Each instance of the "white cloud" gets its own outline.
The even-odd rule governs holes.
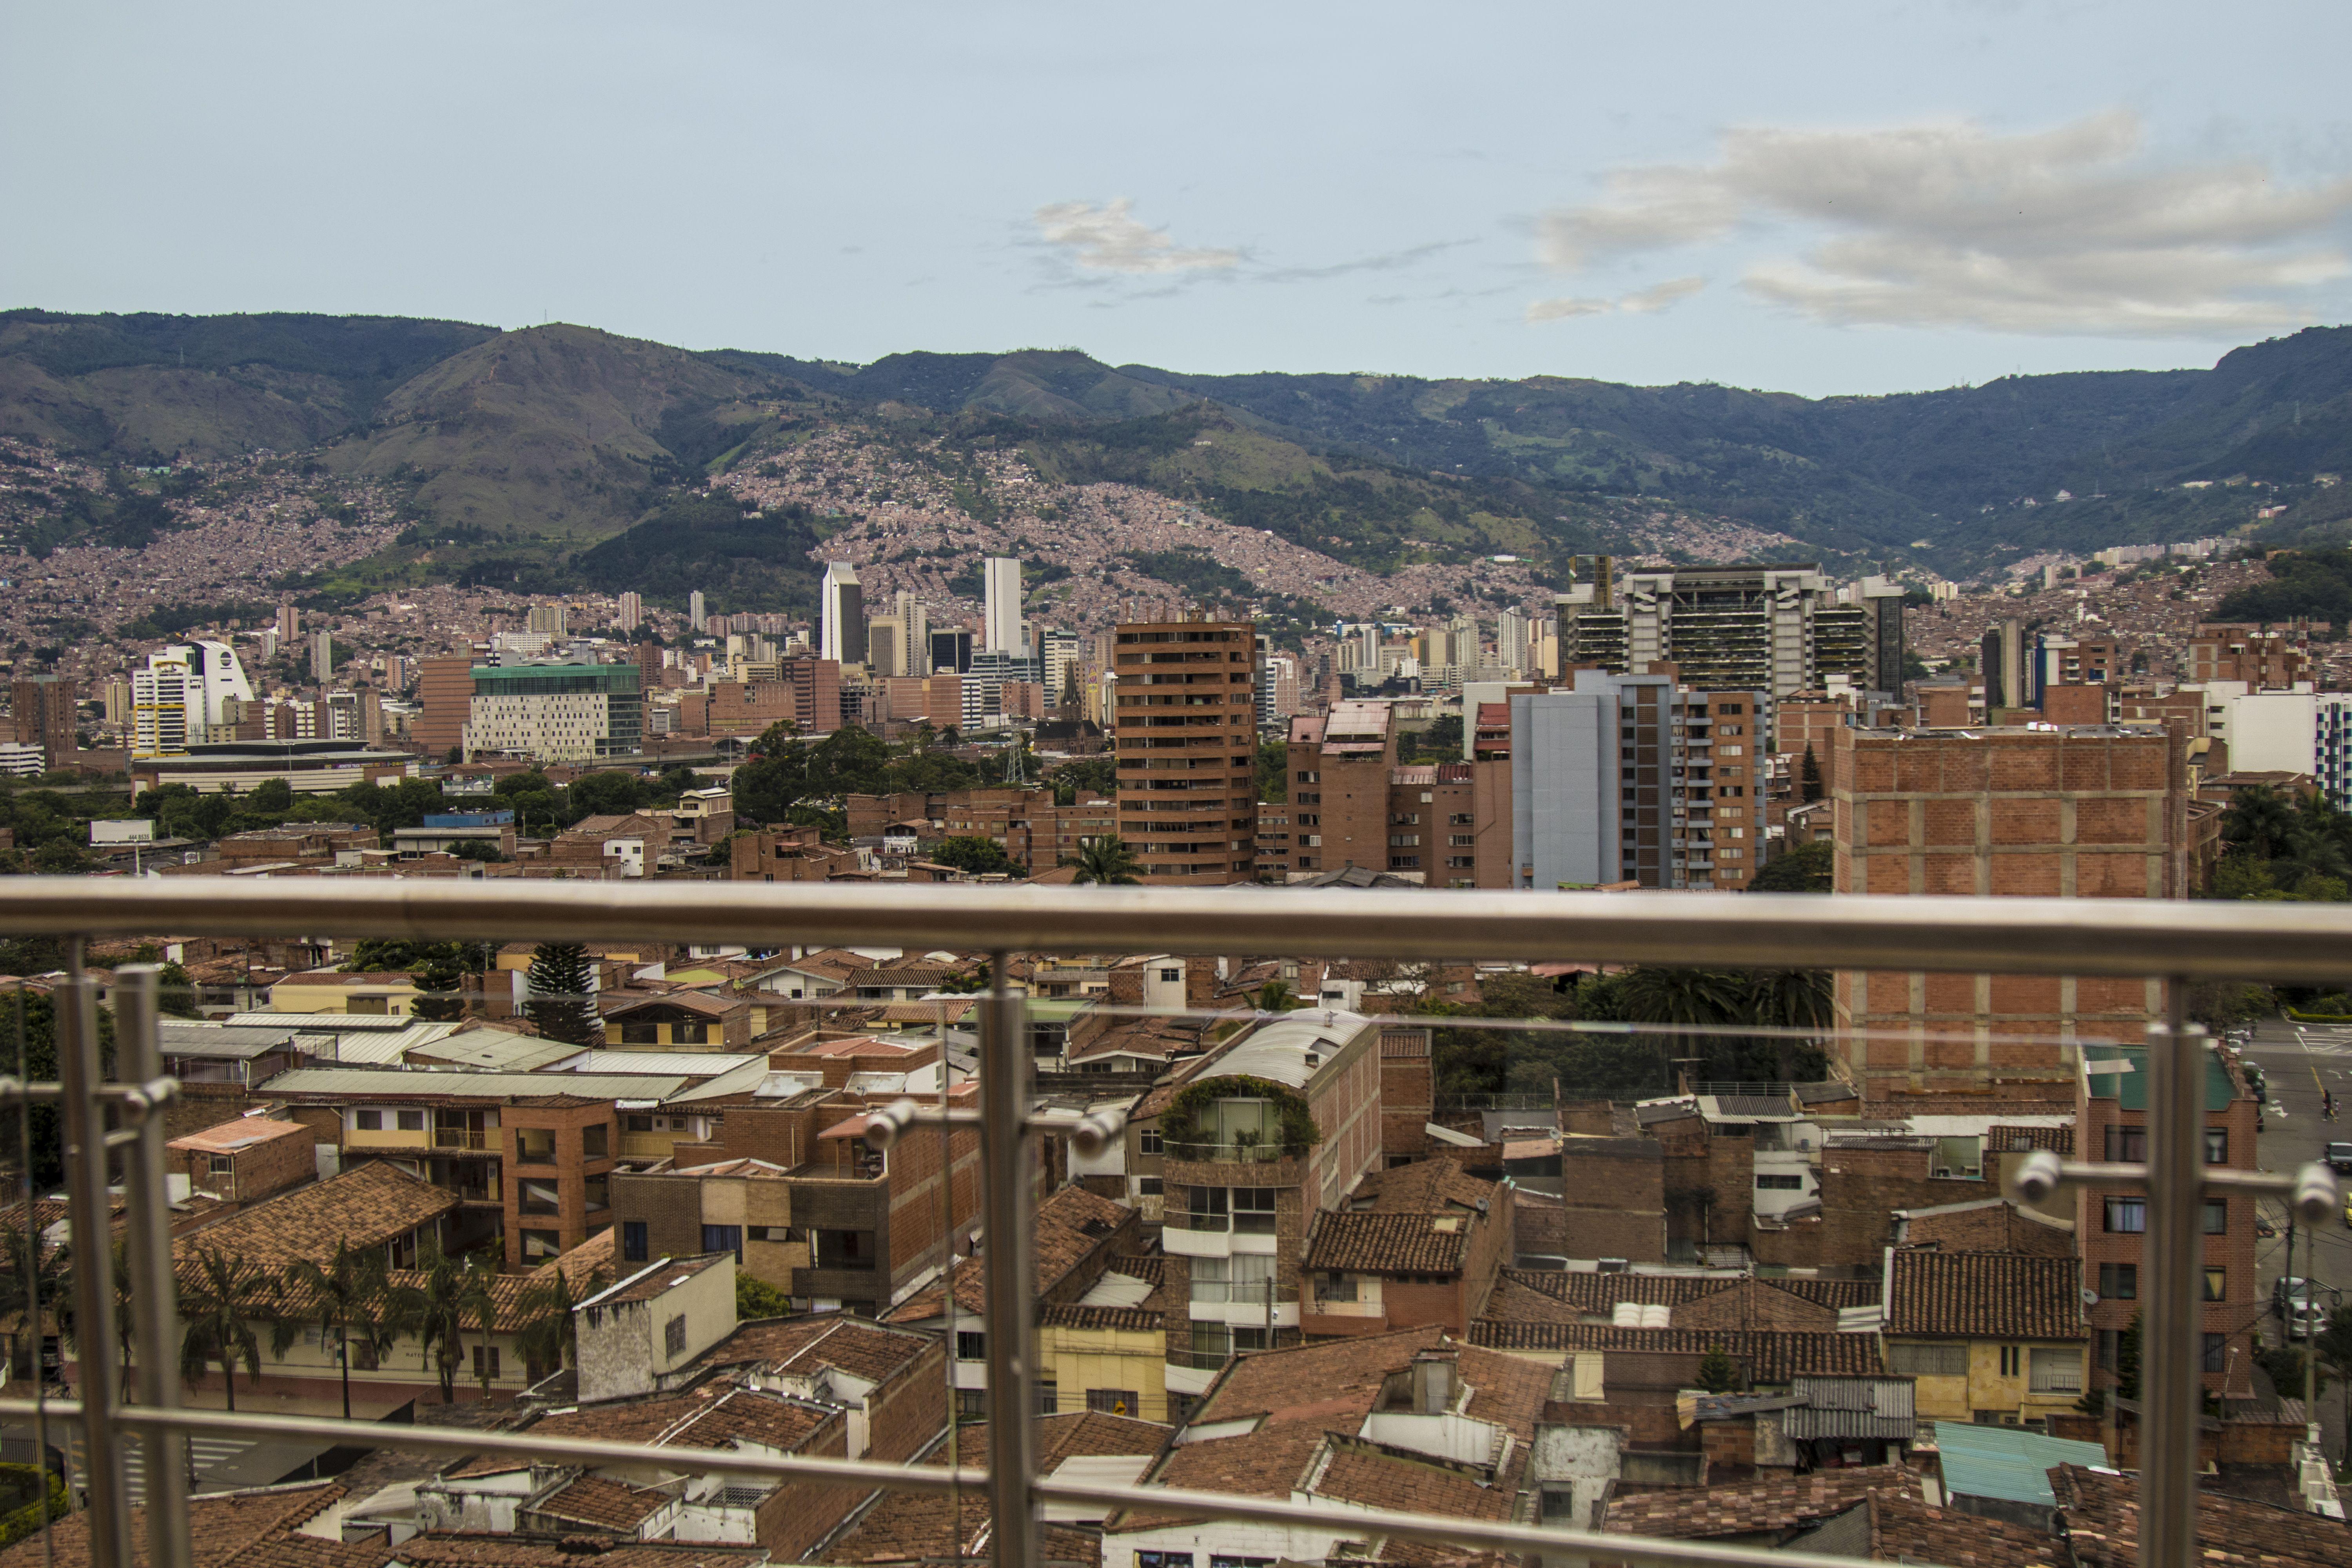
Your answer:
[[[1530,323],[1611,312],[1643,314],[1660,312],[1705,288],[1705,279],[1694,276],[1672,279],[1615,299],[1579,298],[1558,298],[1533,301],[1525,309],[1524,319]]]
[[[1880,132],[1808,132],[1758,128],[1729,132],[1715,163],[1622,170],[1610,176],[1603,204],[1548,213],[1538,229],[1542,259],[1568,272],[1639,253],[1722,238],[1738,229],[1797,226],[1817,236],[1810,250],[1752,267],[1742,284],[1752,295],[1825,322],[1969,327],[2013,332],[2228,336],[2300,324],[2315,318],[2300,294],[2352,270],[2336,236],[2352,207],[2352,179],[2283,188],[2256,163],[2158,165],[2146,160],[2138,119],[2120,110],[2034,134],[1998,136],[1972,124],[1916,126]]]
[[[1066,249],[1078,266],[1093,269],[1134,274],[1156,274],[1234,268],[1242,258],[1237,249],[1201,249],[1178,247],[1163,230],[1151,228],[1131,216],[1131,200],[1122,197],[1100,205],[1084,201],[1053,204],[1036,208],[1034,217],[1044,242]]]

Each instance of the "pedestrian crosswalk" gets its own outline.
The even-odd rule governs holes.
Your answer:
[[[227,1466],[254,1449],[254,1440],[194,1436],[188,1443],[190,1465],[195,1487],[202,1489],[209,1473],[217,1467]],[[143,1505],[145,1491],[144,1445],[133,1440],[124,1446],[123,1458],[128,1490],[133,1506]]]
[[[2325,1027],[2298,1030],[2298,1038],[2305,1050],[2313,1056],[2335,1058],[2352,1057],[2352,1029]]]

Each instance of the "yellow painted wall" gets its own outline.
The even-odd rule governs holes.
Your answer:
[[[1919,1376],[1914,1392],[1918,1418],[1973,1421],[1976,1412],[1986,1410],[2015,1415],[2021,1420],[2036,1420],[2055,1413],[2073,1411],[2081,1394],[2074,1392],[2034,1393],[2030,1389],[2033,1350],[2062,1348],[2080,1357],[2085,1351],[2080,1342],[1977,1341],[1969,1343],[1969,1370],[1966,1376]],[[2014,1349],[2018,1358],[2016,1373],[2005,1376],[2000,1371],[2002,1349]]]
[[[289,1014],[348,1014],[353,987],[335,984],[305,984],[294,980],[279,982],[270,988],[270,1007],[273,1012]],[[415,987],[394,984],[360,988],[384,999],[385,1015],[393,1016],[411,1016],[417,993]]]
[[[1059,1411],[1085,1411],[1087,1390],[1096,1388],[1134,1390],[1141,1408],[1128,1413],[1142,1420],[1166,1420],[1165,1339],[1160,1333],[1143,1331],[1076,1329],[1048,1325],[1039,1329],[1042,1356],[1056,1384]]]

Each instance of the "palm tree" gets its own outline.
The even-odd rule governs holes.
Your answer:
[[[1115,834],[1082,839],[1078,855],[1073,862],[1076,869],[1076,882],[1108,885],[1138,885],[1142,866],[1129,847]]]
[[[34,1233],[11,1223],[0,1230],[0,1323],[9,1326],[19,1348],[27,1349],[26,1375],[38,1376],[38,1348],[43,1336],[43,1319],[58,1310],[67,1298],[68,1288],[60,1248],[41,1242],[37,1247]]]
[[[1748,972],[1742,1006],[1747,1021],[1764,1026],[1787,1029],[1823,1029],[1829,1027],[1834,1016],[1833,992],[1829,971],[1807,969],[1759,969]],[[1800,1043],[1784,1036],[1771,1040],[1783,1079],[1790,1078],[1792,1061]]]
[[[1740,1021],[1743,1006],[1744,978],[1737,973],[1662,965],[1639,965],[1624,973],[1618,987],[1627,1018],[1634,1023],[1697,1028]],[[1707,1037],[1678,1034],[1659,1037],[1661,1047],[1672,1056],[1709,1056],[1701,1042]],[[1672,1087],[1671,1060],[1661,1062],[1667,1087]]]
[[[419,1256],[414,1282],[401,1283],[393,1291],[392,1322],[418,1341],[421,1354],[438,1378],[445,1404],[454,1403],[454,1383],[463,1361],[464,1320],[468,1308],[467,1269],[461,1262],[443,1251],[437,1239],[428,1238]]]
[[[530,1283],[519,1297],[518,1309],[522,1320],[516,1337],[516,1352],[523,1357],[532,1380],[571,1363],[575,1347],[573,1309],[577,1302],[569,1279],[560,1266],[550,1269],[547,1279]]]
[[[465,1310],[474,1317],[482,1342],[476,1349],[476,1372],[481,1386],[482,1403],[488,1405],[491,1397],[491,1350],[500,1314],[500,1305],[493,1285],[497,1278],[496,1268],[478,1255],[466,1269],[461,1296]]]
[[[209,1363],[217,1363],[223,1371],[227,1410],[235,1412],[234,1376],[236,1362],[244,1361],[252,1383],[258,1384],[260,1347],[249,1314],[261,1288],[269,1281],[262,1271],[215,1247],[205,1247],[197,1254],[198,1278],[193,1289],[183,1289],[179,1307],[184,1327],[181,1363],[182,1377],[191,1381],[203,1377]]]
[[[2264,861],[2275,859],[2285,852],[2295,833],[2295,814],[2275,790],[2267,785],[2254,785],[2237,792],[2224,818],[2223,837],[2229,843]]]
[[[1290,984],[1285,981],[1277,978],[1265,981],[1254,994],[1255,1006],[1261,1012],[1282,1012],[1294,1009],[1300,1005]]]
[[[289,1289],[307,1293],[310,1319],[320,1326],[322,1344],[334,1345],[341,1380],[343,1419],[351,1419],[350,1353],[354,1328],[381,1353],[386,1335],[379,1321],[388,1289],[386,1268],[380,1248],[352,1249],[347,1239],[339,1237],[333,1258],[324,1268],[310,1258],[300,1258],[287,1266],[284,1278]],[[273,1333],[273,1353],[282,1355],[299,1333],[305,1319],[289,1314],[280,1318]]]

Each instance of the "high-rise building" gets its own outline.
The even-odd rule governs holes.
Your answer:
[[[262,630],[257,637],[259,661],[265,666],[276,660],[281,641],[278,632],[274,626]]]
[[[1010,653],[1026,653],[1022,625],[1023,598],[1021,563],[1018,558],[993,556],[983,559],[983,619],[982,645],[982,650]]]
[[[1143,881],[1161,885],[1215,885],[1253,880],[1255,859],[1256,817],[1254,626],[1251,623],[1201,620],[1122,624],[1115,630],[1119,834],[1143,865]]]
[[[1761,861],[1765,821],[1760,730],[1770,707],[1763,691],[1688,690],[1664,674],[1619,675],[1580,669],[1574,689],[1510,697],[1513,886],[1539,890],[1625,883],[1666,889],[1743,888]]]
[[[929,635],[930,659],[929,673],[961,674],[971,670],[974,656],[973,635],[968,628],[932,630]]]
[[[301,613],[299,607],[291,604],[281,604],[277,607],[275,627],[279,644],[290,646],[298,640],[301,634]]]
[[[845,665],[862,665],[866,662],[866,630],[862,589],[854,563],[837,560],[827,562],[820,585],[820,657]]]
[[[526,630],[545,634],[553,639],[568,636],[568,606],[561,603],[550,605],[532,605],[527,611]]]
[[[704,629],[707,615],[707,602],[705,593],[698,589],[689,594],[688,618],[692,629],[698,633]]]
[[[2014,617],[1993,623],[1983,634],[1979,646],[1979,668],[1987,710],[2020,710],[2032,705],[2034,694],[2023,622]]]
[[[634,632],[643,625],[643,602],[641,595],[634,591],[626,591],[618,595],[616,599],[615,626],[624,632]]]
[[[895,615],[869,616],[866,622],[866,662],[873,677],[881,679],[904,677],[907,672],[903,661],[905,643],[901,624]]]
[[[1298,659],[1289,653],[1274,650],[1270,639],[1260,636],[1257,647],[1255,700],[1258,723],[1262,730],[1272,730],[1299,710],[1300,667]]]
[[[931,673],[931,634],[928,609],[914,593],[901,589],[894,595],[891,617],[897,622],[900,645],[898,658],[901,676],[919,679]]]
[[[227,729],[235,725],[226,705],[252,703],[255,696],[233,649],[226,642],[200,640],[191,645],[170,647],[149,658],[145,668],[131,673],[132,704],[130,755],[138,758],[185,755],[189,745],[209,742],[214,728]]]
[[[1529,669],[1529,621],[1523,612],[1514,606],[1502,611],[1496,619],[1496,664],[1507,671],[1524,673]]]
[[[331,679],[335,666],[333,639],[330,632],[320,630],[311,634],[310,652],[311,679],[322,686]]]
[[[2179,899],[2189,895],[2187,739],[2167,730],[2013,725],[1948,731],[1838,728],[1830,768],[1837,893],[2060,897],[2093,900]],[[1836,975],[1837,1046],[1866,1099],[1916,1092],[1989,1093],[1994,1084],[2063,1093],[2073,1081],[2077,1038],[2134,1039],[2164,1011],[2161,981],[2095,977],[1844,972]],[[2084,922],[2098,921],[2095,905],[2084,905]]]
[[[643,701],[639,666],[633,664],[524,664],[472,668],[473,689],[462,743],[468,756],[488,752],[518,754],[546,762],[580,761],[636,754],[642,743]]]
[[[1590,664],[1617,674],[1645,672],[1654,663],[1672,662],[1692,689],[1761,690],[1771,700],[1794,690],[1819,689],[1840,674],[1858,688],[1899,694],[1904,687],[1903,588],[1885,578],[1864,578],[1843,597],[1814,563],[1715,565],[1617,574],[1607,557],[1598,561],[1557,599],[1562,668]]]
[[[52,770],[70,765],[75,752],[78,687],[69,679],[56,675],[17,676],[11,685],[16,742],[40,747],[44,766]]]
[[[1083,640],[1076,631],[1046,630],[1038,640],[1042,680],[1048,708],[1057,710],[1063,706],[1065,697],[1079,684],[1077,679],[1083,657]]]

